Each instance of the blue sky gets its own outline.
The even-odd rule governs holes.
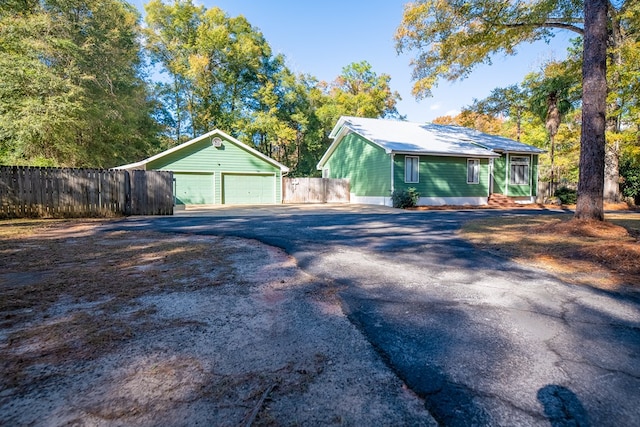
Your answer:
[[[564,59],[569,41],[574,35],[568,32],[560,32],[549,45],[542,42],[521,46],[516,57],[493,57],[493,66],[480,66],[467,79],[453,83],[442,81],[433,92],[434,97],[416,101],[411,94],[411,53],[397,56],[393,38],[395,31],[401,20],[405,0],[310,0],[208,0],[195,2],[208,8],[219,7],[231,16],[244,15],[251,24],[262,32],[275,53],[286,55],[288,67],[298,73],[310,74],[321,80],[330,81],[340,75],[343,67],[353,62],[368,61],[377,74],[385,73],[391,76],[390,88],[400,93],[402,98],[397,109],[411,121],[422,122],[430,121],[439,116],[457,114],[461,108],[472,103],[473,98],[485,98],[492,89],[520,82],[528,72],[539,70],[542,63],[548,59]],[[143,0],[132,1],[143,12]]]

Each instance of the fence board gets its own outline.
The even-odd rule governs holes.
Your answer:
[[[173,215],[173,173],[165,171],[137,171],[86,169],[21,167],[13,166],[0,166],[0,218],[39,217],[75,217],[123,215]]]
[[[283,203],[348,203],[350,199],[350,185],[348,179],[310,178],[283,178]]]

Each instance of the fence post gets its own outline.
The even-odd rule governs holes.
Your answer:
[[[132,192],[131,177],[129,171],[124,170],[124,192],[125,196],[124,215],[129,217],[132,213]]]

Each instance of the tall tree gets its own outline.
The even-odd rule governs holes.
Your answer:
[[[160,0],[152,0],[146,7],[148,28],[146,32],[147,45],[155,62],[169,74],[171,81],[166,90],[173,90],[174,98],[172,104],[176,126],[173,134],[178,142],[186,126],[192,138],[213,128],[225,129],[238,136],[247,124],[251,122],[253,112],[260,109],[259,92],[267,79],[279,68],[268,44],[259,30],[254,27],[242,16],[230,17],[220,8],[207,9],[193,4],[192,0],[177,0],[172,4],[165,4]]]
[[[499,116],[512,118],[516,125],[516,140],[520,142],[522,130],[522,123],[523,113],[528,109],[526,92],[517,84],[502,88],[494,88],[488,96],[481,100],[475,99],[472,105],[465,109],[481,114],[489,115],[494,117]]]
[[[204,6],[196,6],[189,0],[177,0],[171,5],[164,4],[161,0],[152,0],[144,5],[146,13],[145,21],[147,25],[144,30],[145,46],[153,63],[160,66],[162,71],[168,74],[170,81],[158,83],[158,92],[162,95],[161,99],[168,113],[167,121],[170,125],[169,137],[176,142],[183,142],[187,137],[196,137],[196,97],[193,82],[188,76],[190,66],[189,59],[194,54],[198,29],[201,23],[204,12]]]
[[[564,67],[564,63],[553,62],[546,65],[542,73],[533,73],[528,76],[523,84],[527,89],[529,96],[530,110],[538,115],[544,124],[549,137],[550,157],[550,191],[552,195],[555,191],[555,160],[556,136],[565,115],[574,108],[574,104],[579,100],[574,88],[579,87],[573,75]]]
[[[402,22],[396,33],[398,51],[417,49],[418,55],[413,61],[413,76],[416,81],[412,92],[418,97],[429,96],[440,78],[454,81],[466,77],[480,64],[490,64],[492,56],[496,54],[514,55],[520,43],[551,39],[557,30],[568,30],[580,35],[584,35],[583,1],[573,0],[564,1],[548,0],[520,1],[503,0],[493,1],[478,0],[468,1],[458,0],[446,1],[419,0],[406,5]],[[607,1],[607,20],[612,33],[608,40],[613,62],[619,62],[619,51],[628,33],[627,29],[636,18],[628,12],[637,8],[637,1],[628,0],[616,2]],[[617,165],[614,154],[610,167],[614,172],[608,174],[614,182]],[[618,87],[617,76],[613,75],[609,86],[615,91]],[[612,118],[608,123],[609,130],[615,130],[620,124]],[[615,98],[609,107],[610,111],[616,108],[619,100]],[[611,182],[615,198],[617,194],[615,190],[617,183]]]
[[[156,127],[151,117],[152,104],[149,100],[146,84],[142,78],[142,65],[138,40],[138,14],[132,6],[119,0],[43,0],[3,3],[0,7],[0,139],[2,162],[12,163],[75,166],[114,166],[148,153],[155,140]]]
[[[605,139],[607,96],[607,76],[606,71],[607,57],[608,23],[607,16],[608,2],[604,0],[585,0],[584,14],[585,18],[585,25],[583,67],[582,126],[581,141],[580,170],[578,186],[578,196],[575,217],[579,219],[590,219],[603,221],[604,217],[603,206]]]
[[[377,118],[392,118],[403,119],[397,109],[397,102],[401,99],[399,93],[391,90],[390,83],[391,77],[387,74],[378,75],[367,61],[356,62],[343,67],[341,74],[330,83],[321,82],[318,86],[326,96],[325,100],[318,110],[318,114],[325,122],[329,131],[340,116],[347,115],[351,116]]]

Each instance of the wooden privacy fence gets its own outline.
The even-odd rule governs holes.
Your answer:
[[[9,218],[34,217],[88,217],[122,215],[173,215],[173,173],[164,171],[118,170],[0,166],[0,217]]]
[[[348,179],[310,178],[283,178],[283,203],[338,203],[342,202],[347,203],[350,201],[350,185]]]

